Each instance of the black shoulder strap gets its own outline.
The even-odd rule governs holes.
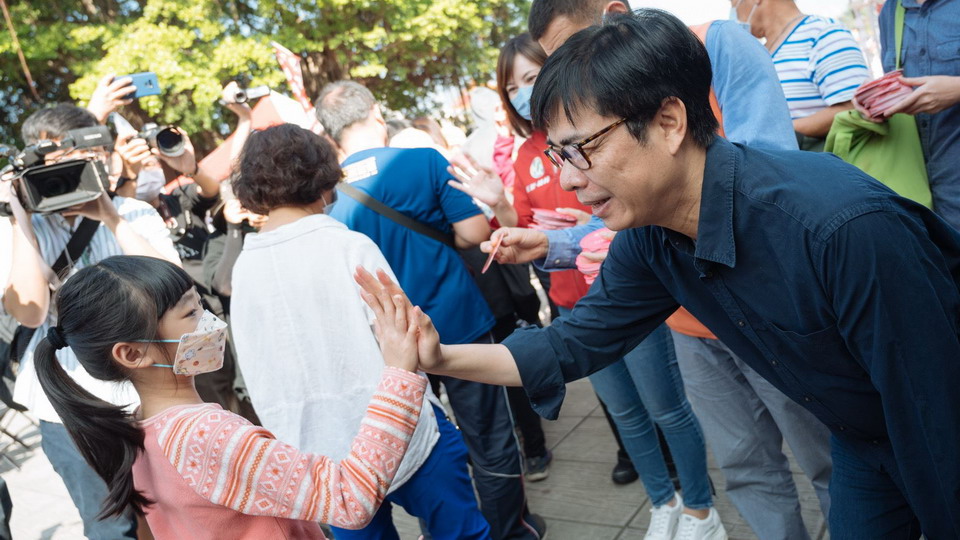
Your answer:
[[[78,260],[91,241],[100,224],[99,221],[83,217],[76,231],[71,236],[65,249],[51,267],[54,273],[58,276],[66,269],[71,262]]]
[[[89,244],[100,225],[100,221],[83,218],[81,223],[71,236],[64,250],[52,266],[53,272],[58,276],[62,277],[61,275],[71,262],[78,259]],[[19,361],[25,353],[29,343],[36,332],[36,328],[31,328],[21,325],[17,329],[10,345],[9,357],[4,362],[0,362],[0,368],[5,369],[10,360]]]
[[[368,194],[347,183],[343,182],[339,184],[337,189],[368,208],[404,227],[435,240],[455,250],[455,245],[451,236],[411,218],[393,209],[372,197]]]

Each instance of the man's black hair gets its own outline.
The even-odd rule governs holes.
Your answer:
[[[56,105],[42,109],[32,114],[26,119],[21,128],[21,134],[24,144],[29,145],[37,143],[40,139],[63,139],[70,130],[98,126],[97,118],[88,110],[68,103],[61,103]]]
[[[607,0],[533,0],[528,18],[528,32],[534,41],[539,41],[545,34],[549,26],[557,17],[564,16],[574,22],[597,21]]]
[[[668,98],[677,98],[685,105],[687,113],[687,130],[699,146],[706,147],[712,141],[718,126],[709,101],[712,73],[706,49],[696,36],[678,19],[665,11],[653,9],[641,9],[630,15],[611,16],[601,25],[587,28],[574,35],[547,60],[535,83],[531,103],[532,116],[535,130],[545,131],[552,120],[562,112],[570,122],[579,110],[587,109],[606,117],[627,119],[627,126],[634,138],[643,143],[647,125]]]

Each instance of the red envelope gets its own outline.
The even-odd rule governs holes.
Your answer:
[[[598,253],[608,251],[612,241],[603,235],[610,232],[610,230],[606,228],[602,228],[588,234],[581,239],[580,244],[581,247],[584,251]]]
[[[502,243],[504,235],[500,235],[494,242],[493,247],[481,271],[481,274],[484,274],[489,268],[494,260],[495,256],[499,249]]]
[[[574,222],[577,220],[574,216],[553,210],[541,208],[533,208],[532,210],[535,217],[539,217],[563,221]]]

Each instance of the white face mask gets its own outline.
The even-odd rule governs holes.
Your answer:
[[[173,364],[153,364],[153,367],[172,368],[174,373],[178,375],[196,375],[216,371],[222,368],[224,360],[226,342],[227,324],[209,311],[205,310],[194,332],[185,334],[178,340],[139,340],[139,342],[174,343],[179,343],[177,351]]]
[[[321,198],[324,202],[324,206],[322,210],[323,214],[328,214],[332,211],[334,203],[336,203],[338,199],[338,192],[336,189],[332,189],[331,201],[328,203],[321,193]]]
[[[156,199],[161,192],[166,182],[162,169],[156,168],[143,168],[137,178],[136,193],[135,197],[140,200],[150,202]]]
[[[754,4],[749,13],[746,21],[740,21],[737,11],[738,6],[742,3],[742,0],[737,0],[731,8],[729,17],[731,21],[735,22],[752,35],[751,30],[751,20],[759,4]]]

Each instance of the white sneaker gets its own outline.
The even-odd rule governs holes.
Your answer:
[[[707,518],[703,519],[699,519],[688,514],[681,514],[675,540],[727,540],[728,537],[724,528],[715,509],[711,507]]]
[[[646,534],[643,540],[672,540],[677,530],[679,521],[683,508],[682,502],[676,492],[673,499],[674,505],[672,507],[666,504],[650,509],[651,517],[649,526]]]

